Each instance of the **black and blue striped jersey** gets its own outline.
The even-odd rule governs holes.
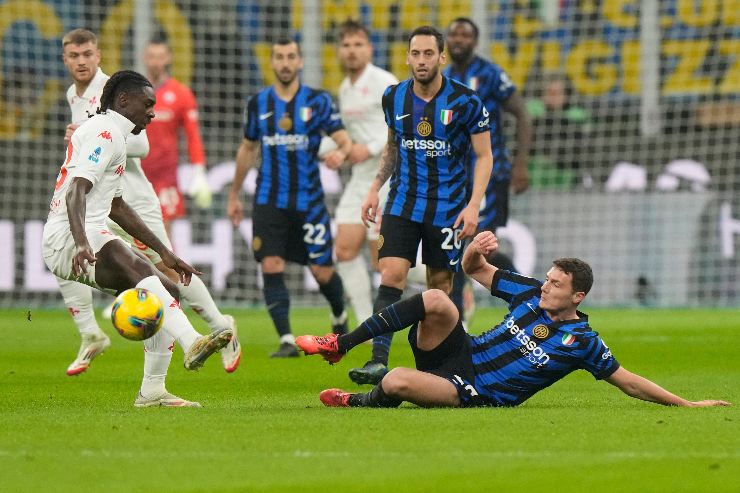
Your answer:
[[[502,104],[516,91],[516,87],[503,69],[494,63],[488,61],[476,56],[463,73],[456,72],[452,66],[445,69],[444,74],[452,79],[457,80],[476,91],[490,114],[491,140],[491,145],[493,157],[493,167],[491,175],[491,180],[499,181],[511,179],[512,166],[503,131],[502,113]],[[471,164],[474,160],[474,154],[471,158]]]
[[[441,227],[450,227],[467,203],[466,185],[470,178],[466,163],[471,152],[471,135],[489,130],[489,113],[475,92],[458,82],[443,76],[442,87],[428,103],[413,93],[413,78],[387,88],[383,96],[382,102],[386,123],[393,132],[399,151],[398,163],[391,178],[390,189],[384,213],[401,217],[415,222],[431,224]]]
[[[480,335],[471,338],[472,361],[475,371],[475,389],[493,405],[512,406],[520,404],[539,391],[549,386],[577,369],[588,370],[596,379],[603,379],[614,373],[620,366],[605,343],[588,324],[588,316],[578,311],[578,319],[554,322],[539,306],[541,281],[499,269],[493,277],[491,293],[509,303],[509,312],[499,325]]]
[[[254,202],[259,205],[272,205],[279,208],[306,211],[324,201],[317,156],[322,135],[329,135],[343,127],[339,113],[329,93],[302,85],[290,102],[279,98],[272,86],[262,90],[248,101],[244,125],[244,138],[253,141],[260,141],[262,160],[258,175]]]

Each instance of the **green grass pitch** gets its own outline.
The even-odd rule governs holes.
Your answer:
[[[517,408],[423,410],[406,404],[398,409],[328,409],[317,400],[318,391],[331,387],[358,388],[347,379],[347,370],[366,361],[371,347],[360,346],[334,368],[315,357],[278,361],[267,358],[278,342],[265,310],[234,311],[245,352],[240,370],[226,375],[217,356],[197,374],[182,369],[182,351],[177,348],[168,380],[169,391],[204,404],[204,409],[135,409],[132,405],[141,379],[142,345],[115,336],[108,321],[100,321],[114,343],[81,377],[67,377],[64,372],[78,350],[78,336],[68,315],[62,311],[36,311],[29,322],[25,310],[0,311],[0,491],[88,491],[115,492],[278,491],[377,492],[632,491],[699,492],[740,491],[740,312],[736,310],[591,310],[591,321],[624,366],[689,399],[719,398],[735,402],[735,407],[704,409],[668,408],[632,399],[583,371],[571,375]],[[293,310],[292,320],[296,334],[327,331],[327,309]],[[394,366],[413,364],[404,333],[395,340],[392,358]],[[476,333],[501,319],[502,310],[479,310],[472,327]]]

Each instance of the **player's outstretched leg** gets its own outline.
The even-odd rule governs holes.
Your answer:
[[[140,390],[134,402],[134,407],[202,407],[198,402],[189,401],[168,392],[165,386],[165,381],[174,346],[174,340],[165,330],[160,330],[152,337],[144,341],[144,374]]]
[[[343,335],[331,334],[324,336],[299,336],[296,340],[296,344],[308,355],[319,354],[331,364],[338,362],[346,352],[361,343],[381,335],[402,330],[416,322],[424,320],[425,312],[423,294],[419,294],[384,308],[366,320],[352,332]]]
[[[324,390],[319,394],[319,398],[324,405],[328,407],[376,407],[389,408],[401,406],[402,401],[386,394],[383,388],[382,384],[378,383],[370,392],[364,393],[350,393],[337,388]]]
[[[110,340],[98,325],[94,315],[92,291],[89,286],[73,281],[57,278],[59,287],[66,305],[79,331],[81,338],[81,345],[76,358],[68,367],[66,373],[70,376],[78,375],[86,371],[94,359],[105,351],[111,344]]]

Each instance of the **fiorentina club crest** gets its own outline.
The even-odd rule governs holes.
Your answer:
[[[453,115],[453,111],[451,110],[441,110],[440,117],[441,122],[445,125],[449,124],[452,120]]]
[[[300,112],[300,117],[303,122],[307,122],[311,119],[312,115],[312,108],[310,107],[301,107]]]
[[[469,77],[467,85],[470,89],[478,91],[478,77]]]

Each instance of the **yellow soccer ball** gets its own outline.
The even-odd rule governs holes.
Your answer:
[[[140,288],[131,288],[118,295],[113,305],[111,319],[114,327],[121,336],[128,339],[138,341],[148,339],[158,332],[162,325],[164,315],[162,302],[156,294],[146,289]]]

